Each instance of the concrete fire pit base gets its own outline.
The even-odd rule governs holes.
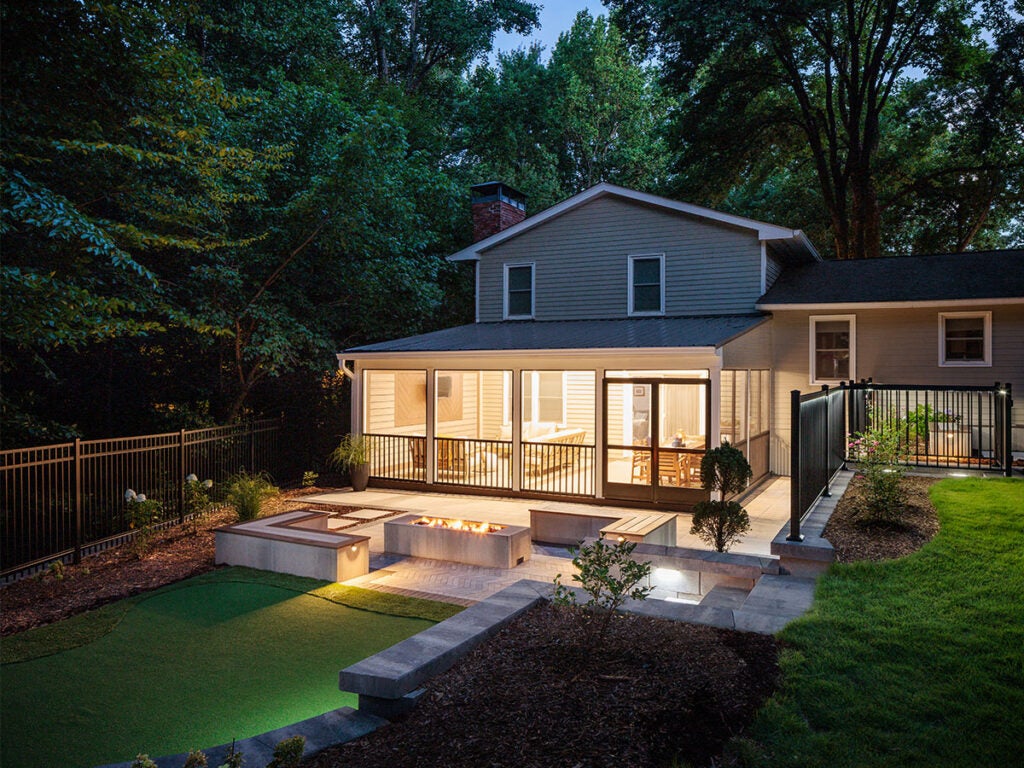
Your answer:
[[[529,559],[531,550],[530,528],[520,526],[505,526],[494,532],[482,533],[413,524],[421,515],[407,515],[384,522],[384,550],[390,553],[498,568],[513,568]]]
[[[369,573],[369,537],[342,533],[333,529],[331,524],[336,521],[328,513],[310,510],[299,510],[215,529],[215,563],[236,565],[330,581],[345,581]]]

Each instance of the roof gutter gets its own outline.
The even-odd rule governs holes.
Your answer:
[[[354,380],[354,371],[346,366],[346,359],[340,352],[337,356],[339,367],[344,376],[350,380]]]

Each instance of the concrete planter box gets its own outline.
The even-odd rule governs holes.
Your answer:
[[[236,565],[336,582],[345,581],[369,573],[369,537],[342,533],[332,529],[333,518],[327,513],[308,510],[301,510],[219,528],[215,530],[216,547],[215,562],[219,564]]]
[[[522,526],[504,526],[500,530],[487,533],[480,533],[414,524],[414,521],[421,519],[422,515],[407,515],[384,521],[384,547],[386,552],[390,553],[498,568],[511,568],[529,559],[531,550],[530,529]]]

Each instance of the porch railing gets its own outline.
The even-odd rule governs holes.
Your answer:
[[[370,476],[374,478],[404,480],[422,482],[426,482],[426,437],[382,434],[364,434],[369,444]]]
[[[100,548],[131,533],[124,495],[129,488],[163,503],[162,523],[184,520],[183,479],[188,474],[215,481],[210,498],[222,498],[227,478],[240,470],[273,471],[276,461],[280,419],[262,419],[239,424],[142,436],[92,440],[0,452],[0,578],[70,555],[77,562],[84,553]]]
[[[595,492],[594,465],[596,447],[579,444],[532,442],[525,442],[521,445],[522,457],[522,470],[521,487],[525,490],[564,495],[592,496]]]
[[[446,484],[512,490],[511,456],[512,441],[471,439],[465,438],[435,438],[435,464],[438,484]]]

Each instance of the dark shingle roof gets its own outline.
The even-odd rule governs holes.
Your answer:
[[[688,317],[658,317],[609,320],[550,321],[512,321],[471,324],[415,336],[353,348],[345,351],[352,353],[539,350],[570,349],[661,348],[714,347],[762,322],[767,317],[759,314]]]
[[[1024,298],[1024,249],[838,261],[832,260],[808,264],[786,270],[772,287],[758,300],[758,305],[890,302]]]

